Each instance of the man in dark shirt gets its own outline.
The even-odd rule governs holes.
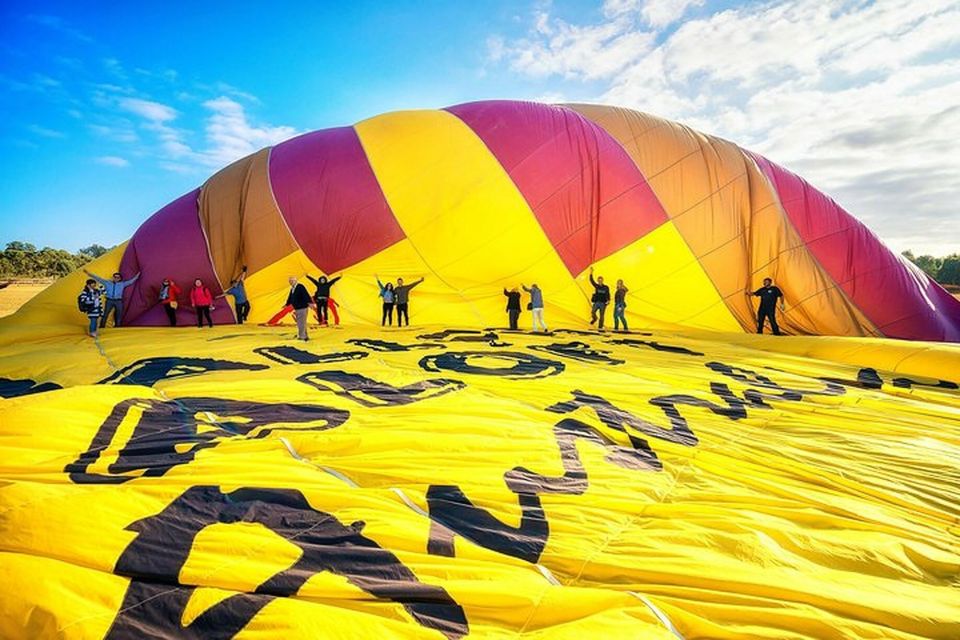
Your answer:
[[[605,311],[610,301],[610,291],[609,286],[604,284],[603,276],[601,276],[594,280],[593,273],[593,268],[591,267],[589,275],[590,282],[594,289],[594,293],[591,298],[592,306],[591,320],[590,324],[596,323],[599,315],[599,321],[598,328],[603,331],[604,325]]]
[[[292,276],[288,279],[291,287],[286,304],[293,307],[298,330],[298,334],[297,338],[304,341],[308,341],[307,325],[308,309],[311,305],[312,301],[310,294],[304,285],[299,283],[296,277]]]
[[[420,279],[409,284],[405,285],[402,278],[398,278],[396,286],[394,288],[394,297],[396,305],[398,327],[403,325],[404,319],[409,327],[409,316],[408,312],[409,292],[419,284],[423,282],[424,278],[422,276]]]
[[[307,277],[316,287],[314,298],[316,304],[319,321],[321,325],[326,325],[328,321],[327,310],[331,287],[343,276],[339,276],[328,280],[326,276],[321,275],[319,279],[315,279],[308,274]]]
[[[509,319],[509,328],[512,330],[518,330],[518,319],[521,312],[521,295],[516,287],[511,290],[504,288],[503,293],[508,298],[506,309]]]
[[[770,324],[774,335],[781,335],[775,316],[778,298],[780,301],[779,307],[780,311],[784,311],[783,295],[780,289],[772,284],[772,279],[766,277],[763,282],[763,287],[752,292],[747,290],[746,294],[761,298],[758,312],[757,329],[757,334],[762,334],[764,325],[765,319],[769,318]]]

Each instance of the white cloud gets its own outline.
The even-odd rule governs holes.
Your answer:
[[[568,83],[563,90],[569,100],[618,104],[688,123],[701,130],[733,140],[797,171],[877,231],[894,248],[943,253],[960,250],[956,234],[944,234],[943,229],[960,227],[960,147],[960,7],[955,0],[887,0],[883,2],[800,0],[779,0],[726,9],[666,28],[700,2],[651,0],[607,0],[598,23],[570,25],[542,11],[532,20],[527,36],[513,41],[494,36],[487,41],[491,60],[524,75],[590,81],[577,96]]]
[[[58,130],[47,128],[36,124],[28,125],[27,130],[36,135],[47,138],[62,138],[67,137],[65,133]]]
[[[27,21],[40,25],[85,43],[89,43],[93,42],[93,38],[79,30],[71,26],[61,18],[57,16],[42,14],[31,14],[26,16]]]
[[[270,146],[289,138],[297,133],[296,129],[288,126],[255,126],[250,123],[241,104],[224,96],[203,103],[211,113],[207,120],[205,130],[208,146],[202,155],[211,166],[221,166],[252,153],[266,146]]]
[[[140,116],[154,123],[161,123],[174,120],[178,116],[178,112],[171,107],[157,102],[134,98],[124,98],[119,101],[119,105],[122,109]]]
[[[129,162],[124,158],[117,156],[102,156],[95,158],[95,162],[103,165],[120,168],[129,166]]]

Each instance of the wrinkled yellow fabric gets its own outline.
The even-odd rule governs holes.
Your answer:
[[[960,350],[953,346],[870,339],[757,337],[686,330],[623,334],[445,333],[439,325],[403,329],[312,329],[310,343],[294,342],[290,328],[240,327],[106,330],[98,344],[82,336],[82,327],[36,324],[37,310],[0,323],[0,379],[64,387],[0,400],[0,638],[101,638],[132,628],[179,638],[214,619],[222,633],[234,604],[298,562],[308,530],[288,518],[285,536],[265,525],[284,490],[394,557],[419,584],[440,589],[463,613],[465,628],[423,622],[403,605],[430,599],[384,567],[394,599],[357,585],[354,560],[345,560],[346,573],[313,568],[293,594],[275,597],[243,622],[235,637],[602,638],[960,638],[960,463]],[[200,527],[172,579],[121,570],[147,524],[198,486],[250,510]],[[454,487],[488,520],[456,518],[435,495]],[[137,562],[156,562],[184,540],[184,527],[173,526]],[[288,406],[323,408],[342,422],[292,420]],[[164,595],[129,602],[137,579]],[[151,411],[170,409],[152,432],[142,430]],[[163,609],[183,589],[189,590],[181,608]],[[507,535],[499,548],[485,536],[492,528]],[[275,498],[244,501],[250,488]],[[268,405],[258,415],[249,403]]]

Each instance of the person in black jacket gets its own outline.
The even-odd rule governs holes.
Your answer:
[[[298,330],[298,334],[297,339],[305,341],[309,339],[307,331],[307,325],[308,309],[311,305],[312,301],[308,291],[304,285],[299,283],[296,277],[292,276],[289,278],[290,290],[286,304],[293,307]]]
[[[521,295],[516,287],[511,290],[503,289],[503,293],[508,298],[506,309],[509,319],[509,328],[512,330],[518,330],[518,321],[521,310]]]
[[[780,301],[779,307],[781,312],[785,310],[782,291],[777,287],[773,285],[773,280],[767,277],[763,281],[763,287],[751,293],[748,289],[745,294],[761,298],[758,311],[757,330],[757,334],[762,334],[765,321],[768,317],[774,335],[781,335],[776,318],[777,301]]]
[[[403,320],[406,319],[406,325],[409,326],[409,315],[408,310],[409,294],[412,289],[425,280],[422,276],[421,278],[405,286],[403,278],[398,278],[396,286],[394,288],[394,298],[396,305],[398,327],[402,326]]]
[[[598,329],[603,330],[604,326],[605,312],[610,300],[610,291],[609,286],[604,284],[604,278],[601,276],[594,280],[593,273],[593,268],[591,267],[589,275],[590,283],[594,288],[594,292],[591,299],[592,305],[591,319],[590,324],[596,323],[599,315],[599,320]]]
[[[307,278],[317,287],[314,296],[318,317],[321,325],[327,325],[327,320],[328,300],[330,296],[330,289],[342,276],[335,277],[329,280],[324,276],[320,275],[319,279],[315,279],[308,275]]]

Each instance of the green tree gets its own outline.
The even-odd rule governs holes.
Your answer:
[[[941,259],[941,263],[937,273],[936,278],[939,282],[943,284],[960,285],[960,254],[955,253]]]
[[[908,259],[932,278],[938,279],[938,274],[941,267],[942,259],[927,255],[915,256],[909,249],[901,254]]]
[[[79,253],[88,256],[93,259],[98,258],[106,253],[108,250],[107,248],[101,245],[97,244],[93,244],[89,246],[80,249]]]

